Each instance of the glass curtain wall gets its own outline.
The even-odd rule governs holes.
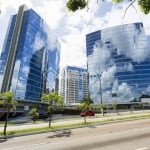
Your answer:
[[[40,101],[41,94],[44,93],[56,90],[58,90],[58,84],[59,64],[60,54],[59,47],[60,47],[59,43],[55,37],[53,35],[49,29],[47,25],[43,20],[36,12],[31,9],[29,10],[24,11],[21,29],[18,42],[13,73],[10,88],[10,90],[14,92],[15,96],[16,99],[27,100]],[[11,33],[14,27],[14,23],[16,18],[15,14],[12,18],[10,27],[8,35],[6,38],[6,44],[4,44],[4,50],[2,53],[1,58],[7,58],[9,47],[9,42],[11,39]],[[0,61],[4,64],[1,70],[3,69],[4,70],[6,62]]]
[[[97,31],[86,35],[87,59],[87,64],[89,75],[89,93],[91,97],[95,103],[108,103],[117,102],[124,103],[139,99],[143,95],[150,95],[150,50],[148,46],[147,39],[145,35],[144,28],[142,23],[134,23],[132,24],[127,24],[109,28]]]

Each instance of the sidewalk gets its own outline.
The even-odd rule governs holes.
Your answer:
[[[109,120],[114,119],[114,120],[128,117],[135,116],[135,117],[137,116],[150,115],[150,110],[144,110],[144,112],[142,111],[134,111],[133,113],[127,112],[120,112],[119,114],[115,113],[104,114],[106,115],[104,116],[100,115],[102,114],[97,114],[93,117],[87,117],[87,122],[100,122]],[[32,122],[27,123],[17,124],[8,125],[7,130],[8,131],[19,130],[31,128],[37,128],[48,127],[48,121],[42,121],[44,122],[30,123]],[[80,117],[72,118],[53,120],[52,121],[51,125],[53,126],[66,125],[78,123],[82,123],[84,122],[83,118],[79,116]],[[0,132],[4,131],[3,130],[3,126],[0,126]]]

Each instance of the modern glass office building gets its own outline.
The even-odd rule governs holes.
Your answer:
[[[1,92],[11,90],[14,94],[16,99],[25,100],[36,101],[40,101],[41,94],[53,90],[58,90],[58,81],[59,65],[60,53],[59,49],[60,47],[59,43],[52,33],[49,29],[47,25],[39,15],[32,9],[27,9],[23,4],[19,9],[17,14],[11,17],[3,47],[0,59],[0,70],[1,88]]]
[[[64,103],[67,104],[76,104],[80,103],[83,98],[84,97],[88,97],[88,76],[87,69],[72,66],[68,66],[64,68],[61,73],[61,87],[60,94],[64,99]]]
[[[86,35],[87,64],[89,75],[89,93],[91,97],[95,103],[108,103],[117,102],[124,103],[132,101],[134,99],[138,100],[143,95],[150,95],[150,48],[149,50],[147,39],[144,32],[144,28],[142,23],[133,23],[131,24],[127,24],[113,27],[97,31]]]

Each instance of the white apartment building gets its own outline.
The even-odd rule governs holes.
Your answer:
[[[80,103],[83,98],[84,97],[88,97],[88,74],[86,69],[70,66],[68,66],[62,70],[61,75],[60,91],[60,95],[64,98],[64,103],[67,104],[76,104]]]

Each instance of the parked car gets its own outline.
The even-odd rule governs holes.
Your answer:
[[[90,116],[94,116],[95,114],[96,113],[92,110],[87,110],[85,111],[80,113],[80,116],[83,117]]]

